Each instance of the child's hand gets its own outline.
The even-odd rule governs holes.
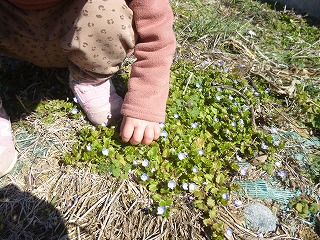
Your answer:
[[[124,142],[129,142],[129,140],[132,145],[138,145],[136,144],[142,143],[146,145],[149,145],[153,140],[157,140],[159,138],[160,134],[160,127],[159,123],[155,122],[151,122],[124,116],[124,117],[121,124],[120,133],[121,137]]]

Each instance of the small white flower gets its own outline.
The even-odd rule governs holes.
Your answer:
[[[255,91],[254,93],[257,97],[258,95],[259,97],[260,93]]]
[[[205,153],[204,152],[201,148],[199,151],[198,149],[198,155],[201,156]]]
[[[201,184],[204,186],[208,185],[208,181],[207,183],[206,181]]]
[[[198,167],[196,167],[196,166],[192,168],[193,173],[198,173],[199,170]]]
[[[153,168],[149,171],[152,173],[156,172],[156,170],[157,169]]]
[[[179,118],[179,114],[176,113],[172,116],[174,116],[174,118]]]
[[[144,159],[141,164],[143,167],[147,167],[150,163],[147,159]]]
[[[242,157],[241,157],[238,155],[236,155],[236,157],[237,161],[242,162]]]
[[[77,114],[78,113],[78,109],[77,108],[73,108],[71,111],[72,114]]]
[[[254,32],[255,31],[249,30],[248,33],[251,37],[255,36],[254,37],[258,35]]]
[[[234,83],[237,84],[238,84],[238,82],[235,78]]]
[[[189,184],[187,183],[182,183],[182,187],[184,190],[188,190],[189,186]]]
[[[92,147],[89,143],[86,147],[87,151],[91,151],[92,149]]]
[[[149,178],[149,176],[145,173],[144,172],[141,176],[141,180],[143,181],[147,181]]]
[[[138,162],[137,160],[133,160],[132,164],[135,166],[137,166]]]
[[[163,129],[165,125],[163,122],[160,122],[159,125],[161,129]]]
[[[216,99],[219,101],[223,98],[219,95],[216,95]]]
[[[230,131],[227,129],[225,133],[228,135],[229,133],[230,135]]]
[[[78,103],[78,101],[77,97],[73,97],[73,101],[76,103]]]
[[[231,229],[227,229],[226,231],[226,235],[231,237],[233,235],[233,231]]]
[[[102,150],[102,154],[106,156],[108,156],[109,152],[109,149],[103,148]]]
[[[198,83],[196,83],[196,88],[199,88],[200,86],[200,84]]]
[[[264,143],[262,143],[261,147],[263,150],[267,150],[268,148],[268,146]]]
[[[244,125],[244,121],[245,120],[241,119],[239,121],[241,125]]]
[[[171,180],[170,180],[167,185],[169,189],[170,188],[172,191],[176,186],[176,185],[175,181]]]
[[[196,184],[194,183],[189,183],[189,187],[188,185],[189,189],[189,191],[194,191],[196,187]]]
[[[232,95],[229,95],[228,99],[232,101],[234,99]]]
[[[264,238],[263,234],[261,233],[260,233],[256,236],[259,238]]]
[[[238,207],[242,206],[243,204],[244,203],[240,200],[235,200],[234,203],[235,206]]]
[[[274,163],[276,167],[280,167],[281,166],[281,162],[279,161],[277,161]]]
[[[163,215],[165,213],[166,209],[166,207],[164,206],[160,206],[158,207],[157,208],[157,214],[159,215]]]
[[[197,122],[193,122],[191,125],[191,128],[195,128],[198,127],[198,123]]]
[[[226,200],[229,199],[229,195],[227,193],[223,193],[222,196],[222,198]]]
[[[242,167],[240,167],[240,175],[244,176],[244,174],[245,176],[247,172],[246,168]]]
[[[221,92],[222,90],[219,86],[217,89],[218,92]]]
[[[182,160],[186,158],[187,154],[186,152],[181,152],[177,154],[179,155],[178,156],[179,160]]]

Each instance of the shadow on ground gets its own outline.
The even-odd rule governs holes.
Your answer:
[[[18,120],[31,113],[42,100],[57,99],[66,100],[71,97],[71,92],[68,85],[68,73],[67,69],[41,68],[30,63],[16,60],[1,56],[0,57],[0,95],[3,101],[3,105],[13,122]]]
[[[17,186],[10,184],[3,188],[0,188],[0,240],[6,240],[29,239],[35,240],[40,239],[52,240],[57,239],[69,239],[63,218],[58,210],[54,208],[52,204],[38,198],[34,196],[27,191],[21,191]]]

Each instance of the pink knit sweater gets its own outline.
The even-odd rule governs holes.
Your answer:
[[[122,114],[130,117],[157,122],[163,122],[165,118],[165,111],[169,88],[170,70],[176,45],[175,36],[173,30],[173,13],[168,0],[127,0],[129,7],[133,10],[135,27],[139,37],[136,45],[134,51],[137,61],[133,63],[128,86],[128,91],[125,97],[122,109]],[[52,6],[64,0],[8,0],[12,3],[19,7],[29,9],[39,9]]]

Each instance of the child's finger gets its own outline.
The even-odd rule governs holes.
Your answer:
[[[130,143],[133,145],[137,145],[142,142],[144,136],[144,132],[145,128],[140,126],[138,126],[134,128],[133,134],[130,140]]]

